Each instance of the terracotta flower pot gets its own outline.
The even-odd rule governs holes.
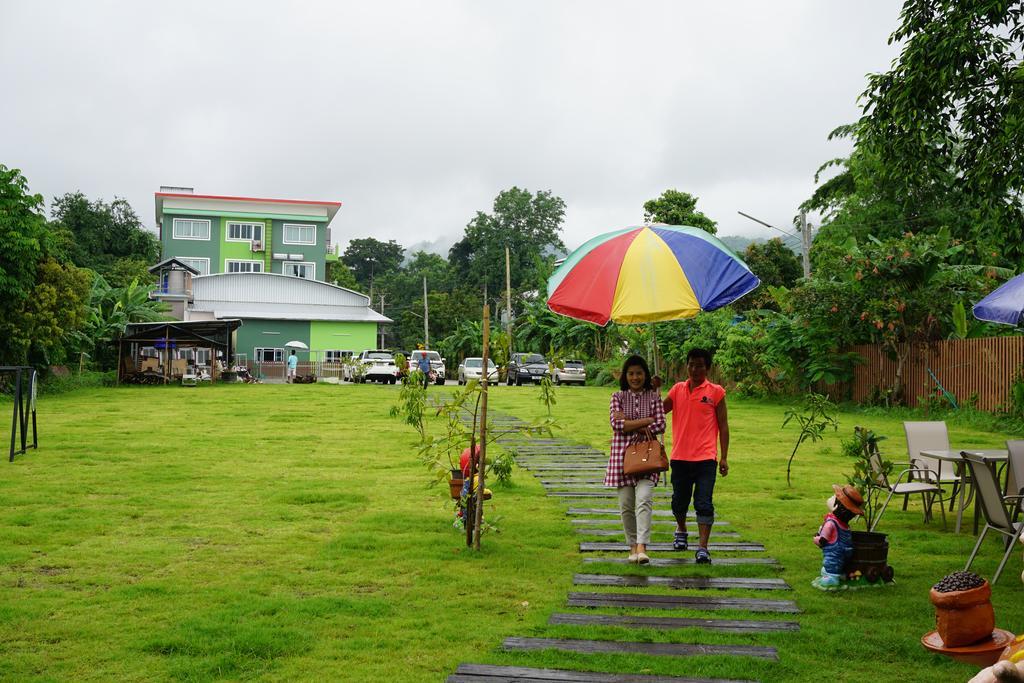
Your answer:
[[[995,627],[994,620],[994,612],[991,602],[991,586],[986,580],[981,586],[964,591],[938,592],[933,588],[930,592],[930,598],[936,612],[936,627],[944,645],[948,647],[959,647],[972,644],[991,636]]]
[[[451,497],[456,500],[461,498],[464,481],[463,479],[453,479],[455,478],[449,480]]]

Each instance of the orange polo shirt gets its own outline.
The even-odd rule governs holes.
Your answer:
[[[700,461],[717,459],[719,431],[716,412],[717,405],[725,398],[725,390],[721,386],[706,380],[699,386],[691,390],[689,380],[675,384],[666,395],[672,400],[672,460]]]

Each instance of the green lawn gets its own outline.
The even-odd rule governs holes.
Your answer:
[[[886,589],[823,595],[808,585],[820,566],[820,553],[811,542],[833,484],[850,466],[839,454],[839,437],[862,423],[891,438],[882,445],[887,457],[903,459],[902,427],[897,417],[843,413],[840,434],[803,448],[794,465],[794,487],[785,487],[785,464],[796,432],[780,430],[784,405],[729,399],[733,439],[730,476],[718,484],[718,513],[748,540],[763,542],[785,570],[715,566],[701,574],[782,576],[795,591],[766,597],[795,599],[803,610],[800,633],[754,636],[545,626],[548,615],[563,608],[573,572],[581,570],[576,537],[557,500],[545,497],[534,478],[518,470],[512,486],[497,488],[488,514],[501,533],[486,536],[480,555],[465,549],[440,488],[426,489],[426,474],[415,458],[415,432],[386,415],[398,389],[363,385],[240,386],[94,389],[40,399],[41,448],[0,469],[0,679],[37,680],[269,679],[273,680],[440,681],[462,661],[684,675],[784,680],[965,681],[975,669],[935,657],[920,648],[919,637],[933,627],[927,588],[948,572],[962,567],[974,541],[922,522],[919,503],[889,509],[880,529],[890,533],[897,584]],[[499,652],[498,644],[509,635],[582,637],[775,645],[782,661],[654,658]],[[566,387],[558,390],[559,435],[603,448],[607,441],[607,389]],[[1024,590],[1020,584],[1021,554],[1016,551],[993,595],[999,627],[1024,632]],[[497,387],[491,407],[526,418],[542,414],[536,388]],[[959,447],[1001,447],[1005,436],[950,422],[951,439]],[[976,570],[991,576],[1000,552],[996,541],[986,544]],[[673,574],[680,570],[644,568],[648,574]]]

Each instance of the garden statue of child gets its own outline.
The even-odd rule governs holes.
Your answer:
[[[842,585],[845,575],[844,568],[853,550],[852,539],[849,523],[854,517],[863,514],[862,506],[864,502],[862,496],[856,488],[850,485],[843,486],[833,485],[834,496],[829,499],[827,504],[829,511],[814,538],[814,543],[822,549],[823,563],[819,576],[811,583],[816,587],[824,589],[836,588]]]

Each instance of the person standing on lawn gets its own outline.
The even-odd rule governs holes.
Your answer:
[[[687,550],[689,546],[687,527],[687,516],[691,500],[694,506],[699,535],[699,544],[695,554],[696,562],[702,564],[711,563],[708,541],[714,520],[713,492],[717,473],[724,477],[728,474],[729,431],[725,395],[725,389],[707,380],[707,373],[711,367],[712,355],[704,349],[692,349],[687,356],[688,380],[673,385],[663,403],[665,413],[672,413],[673,441],[670,463],[673,490],[672,509],[677,525],[673,543],[674,550]],[[721,446],[720,458],[718,451],[719,442]]]
[[[649,544],[653,503],[653,490],[659,479],[659,473],[635,477],[624,473],[623,468],[625,453],[629,445],[647,440],[649,435],[664,434],[666,424],[661,397],[653,385],[648,365],[642,357],[634,354],[625,361],[620,378],[620,391],[612,395],[609,412],[612,432],[610,455],[603,485],[617,488],[620,513],[627,542],[630,548],[628,561],[643,564],[650,563],[645,547]]]
[[[419,370],[423,375],[422,380],[424,389],[428,388],[430,382],[431,364],[427,352],[423,350],[418,360],[417,366]]]
[[[287,383],[294,383],[297,373],[297,365],[298,361],[295,350],[292,350],[287,360]]]

